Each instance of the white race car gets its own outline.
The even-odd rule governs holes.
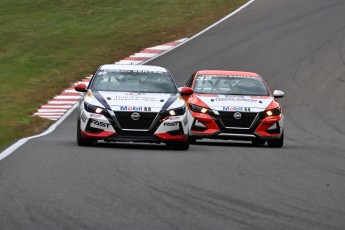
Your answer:
[[[75,86],[76,91],[85,92],[80,101],[78,109],[77,138],[78,145],[83,146],[88,146],[99,140],[110,141],[141,142],[166,143],[167,147],[183,150],[187,150],[189,146],[187,110],[181,95],[191,95],[193,92],[192,88],[184,87],[178,90],[174,81],[170,73],[163,67],[144,65],[123,65],[110,64],[100,66],[92,78],[88,86],[84,84],[79,84]]]

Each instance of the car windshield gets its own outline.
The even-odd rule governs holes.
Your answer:
[[[256,77],[246,76],[227,76],[221,75],[223,76],[213,75],[200,75],[196,77],[193,89],[195,93],[206,94],[213,94],[236,95],[245,95],[264,96],[268,96],[269,92],[266,87],[262,80],[262,79]]]
[[[170,74],[167,72],[140,70],[120,70],[106,69],[102,69],[97,71],[91,84],[91,89],[101,91],[133,92],[152,93],[176,93],[177,91],[176,86]]]

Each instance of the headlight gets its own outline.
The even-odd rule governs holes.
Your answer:
[[[185,106],[183,106],[178,108],[167,110],[164,112],[162,113],[166,116],[180,116],[184,114],[185,114]]]
[[[189,104],[189,108],[190,106],[191,111],[205,114],[213,114],[212,110],[208,108],[203,107],[192,104]]]
[[[264,114],[266,115],[264,116],[276,116],[281,114],[281,108],[279,107],[274,109],[268,110],[266,110]]]
[[[106,115],[108,114],[106,110],[102,108],[89,104],[85,102],[84,103],[84,107],[87,112],[101,114]]]

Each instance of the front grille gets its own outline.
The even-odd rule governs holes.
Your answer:
[[[225,126],[225,127],[242,128],[250,128],[251,125],[256,117],[258,113],[246,112],[241,112],[242,116],[241,119],[236,119],[235,120],[234,115],[236,112],[229,112],[219,111],[220,116]]]
[[[144,129],[148,130],[157,115],[157,113],[141,112],[136,112],[140,114],[140,118],[138,120],[134,120],[130,117],[134,113],[132,112],[115,112],[116,117],[122,129]]]
[[[232,128],[228,129],[224,128],[225,129],[221,129],[222,134],[223,133],[237,134],[241,135],[239,134],[253,134],[254,132],[254,130],[252,129],[235,129],[237,128],[231,129]]]
[[[108,138],[109,140],[118,141],[125,141],[125,142],[129,141],[140,142],[160,142],[160,140],[151,132],[147,132],[129,131],[124,131],[122,130],[120,131]]]

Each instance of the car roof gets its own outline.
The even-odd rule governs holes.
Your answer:
[[[258,73],[250,72],[240,71],[222,70],[201,70],[196,72],[201,75],[222,75],[226,76],[230,75],[237,76],[247,76],[256,77],[260,78],[260,75],[256,74]]]
[[[103,65],[98,69],[102,70],[105,69],[122,70],[130,70],[151,71],[168,72],[164,67],[148,65],[132,65],[114,64],[105,64],[107,65]]]

